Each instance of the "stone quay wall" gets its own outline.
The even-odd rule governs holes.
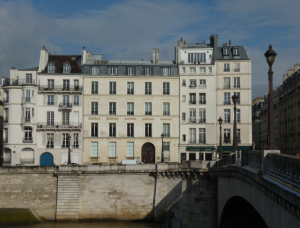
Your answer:
[[[195,205],[193,210],[197,207],[204,207],[198,209],[204,220],[208,220],[207,216],[210,214],[204,214],[208,200],[216,196],[214,188],[216,188],[215,183],[209,182],[200,177],[208,171],[207,164],[201,166],[194,169],[185,165],[173,165],[159,164],[157,165],[113,165],[91,166],[82,166],[72,167],[68,166],[50,167],[45,168],[39,167],[24,167],[0,168],[0,208],[30,208],[39,216],[43,219],[48,220],[55,220],[57,212],[56,205],[59,199],[57,191],[60,176],[78,176],[79,183],[78,216],[78,220],[98,220],[105,219],[128,220],[152,220],[161,221],[167,212],[182,198],[184,199],[181,204],[185,207],[184,211],[187,211],[189,205]],[[208,208],[217,212],[217,208],[212,208],[214,204]],[[192,196],[188,196],[191,192]],[[201,198],[201,195],[206,196]]]

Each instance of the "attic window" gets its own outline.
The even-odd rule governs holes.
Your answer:
[[[69,74],[71,71],[71,65],[69,63],[65,63],[63,66],[63,73],[65,74]]]
[[[229,55],[229,51],[228,48],[224,48],[223,46],[223,55]]]
[[[233,48],[233,55],[240,55],[239,50],[239,48]]]
[[[55,73],[55,65],[53,63],[49,63],[47,67],[47,73]]]

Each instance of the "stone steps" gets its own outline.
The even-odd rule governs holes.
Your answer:
[[[56,220],[78,220],[79,188],[79,176],[75,176],[71,175],[69,176],[64,175],[65,176],[58,176],[57,198],[56,216]]]

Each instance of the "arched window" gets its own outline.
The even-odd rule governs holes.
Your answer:
[[[63,66],[63,73],[65,74],[69,74],[71,71],[71,65],[68,63],[64,63]]]

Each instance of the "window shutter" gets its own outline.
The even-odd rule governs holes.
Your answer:
[[[46,141],[47,133],[43,133],[43,137],[42,142],[43,145],[46,145]]]
[[[54,143],[56,146],[60,146],[61,144],[61,134],[57,132],[57,133],[54,134]]]
[[[82,98],[83,97],[79,96],[79,104],[81,107],[82,103]]]
[[[57,105],[58,95],[54,95],[54,105]]]

